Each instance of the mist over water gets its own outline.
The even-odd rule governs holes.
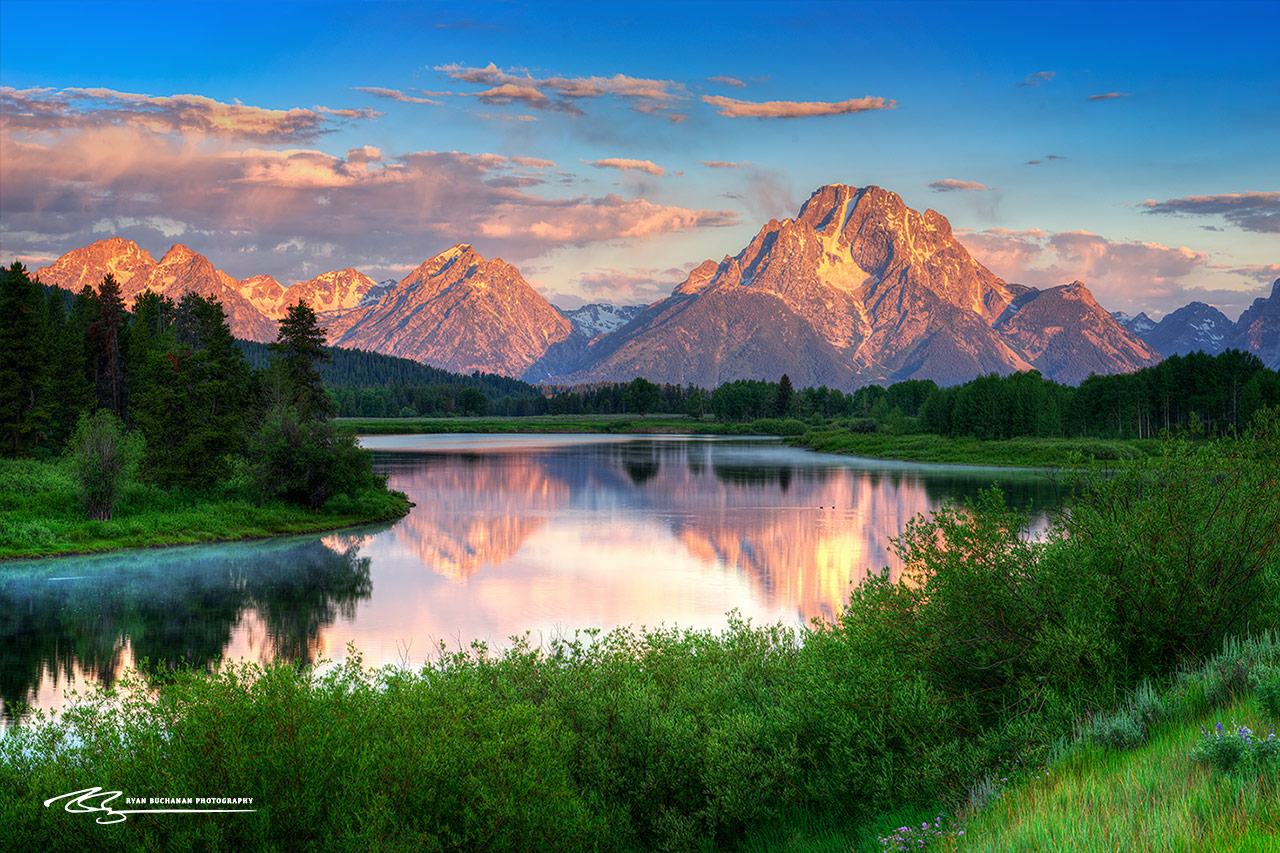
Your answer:
[[[216,667],[220,661],[286,659],[300,663],[344,659],[348,642],[363,653],[366,665],[423,665],[443,641],[451,649],[479,640],[497,648],[528,630],[536,643],[582,628],[657,625],[719,629],[732,608],[755,621],[794,624],[836,616],[852,584],[873,571],[899,569],[888,543],[912,517],[999,482],[1012,504],[1031,507],[1041,523],[1059,498],[1046,473],[883,462],[812,453],[765,439],[609,436],[389,436],[364,439],[393,487],[405,491],[417,506],[396,524],[308,536],[17,562],[0,573],[0,702],[9,718],[21,704],[59,708],[65,688],[113,682],[124,668],[142,661]]]

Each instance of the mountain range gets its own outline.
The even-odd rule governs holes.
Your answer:
[[[134,242],[115,237],[69,252],[35,273],[43,283],[77,291],[111,273],[120,283],[127,305],[147,288],[176,299],[190,291],[222,301],[235,336],[255,341],[274,341],[278,318],[301,299],[315,308],[332,344],[410,358],[456,372],[490,371],[536,382],[567,384],[630,380],[638,375],[656,381],[712,387],[732,379],[790,376],[795,386],[818,385],[847,389],[870,383],[924,378],[951,385],[984,373],[1035,369],[1058,382],[1077,383],[1092,373],[1131,372],[1173,353],[1236,346],[1254,351],[1270,366],[1280,366],[1280,283],[1233,324],[1210,306],[1195,302],[1155,323],[1142,314],[1135,318],[1105,312],[1081,281],[1042,290],[1001,280],[969,254],[937,211],[917,212],[888,190],[835,184],[818,188],[793,219],[770,220],[740,253],[696,265],[668,297],[643,307],[594,303],[569,311],[552,306],[513,266],[460,243],[428,259],[400,280],[377,281],[353,269],[328,272],[287,288],[268,275],[236,280],[184,245],[174,245],[158,263]]]

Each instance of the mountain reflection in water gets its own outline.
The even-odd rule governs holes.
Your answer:
[[[403,436],[364,439],[393,485],[417,504],[408,516],[391,526],[329,535],[13,563],[0,570],[0,697],[8,715],[19,702],[54,708],[64,685],[85,680],[110,683],[124,666],[143,660],[211,667],[226,659],[311,661],[345,656],[345,644],[352,641],[370,664],[422,664],[441,640],[453,648],[478,639],[496,645],[527,630],[541,638],[578,628],[653,625],[718,628],[731,608],[761,622],[833,619],[854,583],[871,570],[898,567],[888,545],[911,518],[952,498],[971,496],[997,479],[1013,503],[1042,511],[1057,501],[1052,482],[1040,473],[886,463],[809,453],[771,441],[619,436]]]

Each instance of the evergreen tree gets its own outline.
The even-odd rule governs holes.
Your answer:
[[[649,411],[654,409],[660,401],[660,390],[657,385],[641,377],[636,377],[627,387],[625,397],[627,406],[641,415],[642,419]]]
[[[333,416],[333,404],[323,387],[320,367],[329,361],[330,357],[324,346],[326,330],[319,329],[315,313],[304,300],[291,307],[280,323],[277,341],[270,345],[272,361],[278,372],[283,391],[289,402],[304,420],[323,420]]]
[[[127,330],[128,318],[121,296],[120,288],[114,277],[108,273],[104,278],[99,288],[96,301],[98,310],[97,316],[87,329],[89,358],[97,407],[108,409],[122,419],[127,409],[126,356],[125,334]]]
[[[794,392],[791,381],[788,375],[784,373],[781,378],[776,391],[774,399],[773,412],[777,417],[783,417],[787,415],[790,409]]]
[[[45,302],[38,285],[29,278],[22,264],[16,262],[7,270],[0,271],[0,431],[3,452],[15,457],[31,451],[37,446],[51,409],[47,381],[47,361],[44,351],[46,337]]]
[[[91,388],[87,377],[87,364],[85,354],[85,342],[87,323],[82,321],[82,313],[74,311],[69,314],[63,291],[55,288],[49,292],[47,300],[48,333],[46,338],[49,378],[49,392],[53,405],[47,430],[45,447],[52,453],[60,452],[75,429],[80,417],[89,410],[92,400]]]

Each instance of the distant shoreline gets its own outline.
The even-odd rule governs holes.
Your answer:
[[[336,421],[362,435],[483,433],[549,434],[556,433],[611,433],[715,435],[731,436],[770,435],[780,436],[790,445],[820,452],[925,464],[973,465],[1016,468],[1061,468],[1091,458],[1103,462],[1151,456],[1159,442],[1152,439],[1030,438],[983,440],[965,437],[953,438],[931,434],[856,433],[834,423],[812,424],[796,419],[770,418],[744,422],[697,420],[682,415],[657,414],[643,418],[632,415],[558,415],[439,418],[345,418]]]

